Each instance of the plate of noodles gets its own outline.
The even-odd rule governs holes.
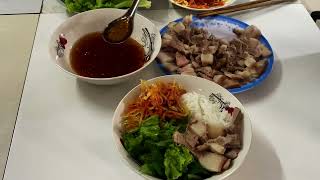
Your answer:
[[[237,0],[170,0],[170,2],[180,7],[191,10],[198,11],[205,11],[217,9],[228,6],[235,2]]]

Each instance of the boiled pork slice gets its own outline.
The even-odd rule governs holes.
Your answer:
[[[205,153],[198,159],[200,164],[206,169],[209,171],[214,172],[221,172],[222,169],[227,160],[227,158],[222,155],[221,155],[214,153],[209,152]]]

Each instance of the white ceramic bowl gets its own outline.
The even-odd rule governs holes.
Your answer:
[[[49,52],[52,60],[64,71],[79,79],[93,84],[104,85],[115,84],[129,79],[150,64],[156,58],[161,46],[161,37],[159,31],[153,23],[144,17],[138,14],[135,17],[134,29],[131,37],[141,44],[145,48],[146,60],[145,65],[133,72],[120,76],[109,78],[91,78],[78,75],[74,72],[70,65],[70,58],[69,60],[70,51],[74,43],[80,38],[88,33],[100,31],[102,32],[106,25],[115,19],[123,15],[127,11],[118,9],[97,9],[80,13],[69,18],[58,27],[52,35],[49,45]]]
[[[230,169],[227,170],[220,174],[212,176],[209,180],[221,180],[229,176],[233,173],[240,167],[244,160],[249,150],[251,142],[252,135],[251,122],[248,114],[242,104],[228,91],[219,85],[215,83],[205,79],[193,76],[183,75],[168,75],[155,78],[148,81],[149,82],[161,81],[164,82],[170,82],[175,81],[181,85],[189,92],[194,92],[205,95],[213,103],[218,103],[223,108],[227,106],[236,107],[240,108],[244,115],[243,132],[243,147],[238,156],[234,161],[233,159],[233,164]],[[153,177],[143,174],[139,170],[139,166],[134,162],[125,149],[121,143],[120,139],[121,137],[121,116],[125,109],[127,104],[133,101],[137,97],[140,92],[140,84],[134,88],[121,100],[116,109],[113,118],[113,136],[117,149],[120,154],[121,158],[131,169],[145,178],[154,180],[158,178]]]
[[[183,8],[194,11],[208,11],[218,9],[229,6],[235,2],[237,0],[227,0],[223,6],[212,7],[210,8],[205,9],[195,8],[189,7],[178,3],[174,0],[169,0],[171,3],[182,8]]]

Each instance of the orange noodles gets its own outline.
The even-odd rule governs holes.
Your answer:
[[[182,5],[183,5],[193,8],[201,9],[205,9],[213,7],[222,6],[224,5],[227,0],[173,0]]]
[[[181,86],[174,81],[172,82],[162,82],[160,81],[152,83],[149,83],[145,81],[141,81],[140,91],[140,95],[131,103],[127,107],[124,113],[122,124],[124,130],[129,131],[138,127],[139,127],[143,120],[152,115],[158,115],[162,120],[171,119],[179,119],[187,116],[187,111],[184,106],[180,101],[180,97],[186,92]]]

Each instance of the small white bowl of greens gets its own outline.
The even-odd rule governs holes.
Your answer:
[[[250,148],[252,133],[251,124],[249,116],[240,102],[229,92],[219,85],[205,79],[186,75],[171,75],[158,77],[147,81],[142,81],[141,84],[132,89],[121,101],[115,111],[113,119],[113,135],[116,146],[121,157],[128,166],[137,173],[147,179],[201,179],[222,180],[236,171],[242,164]]]

